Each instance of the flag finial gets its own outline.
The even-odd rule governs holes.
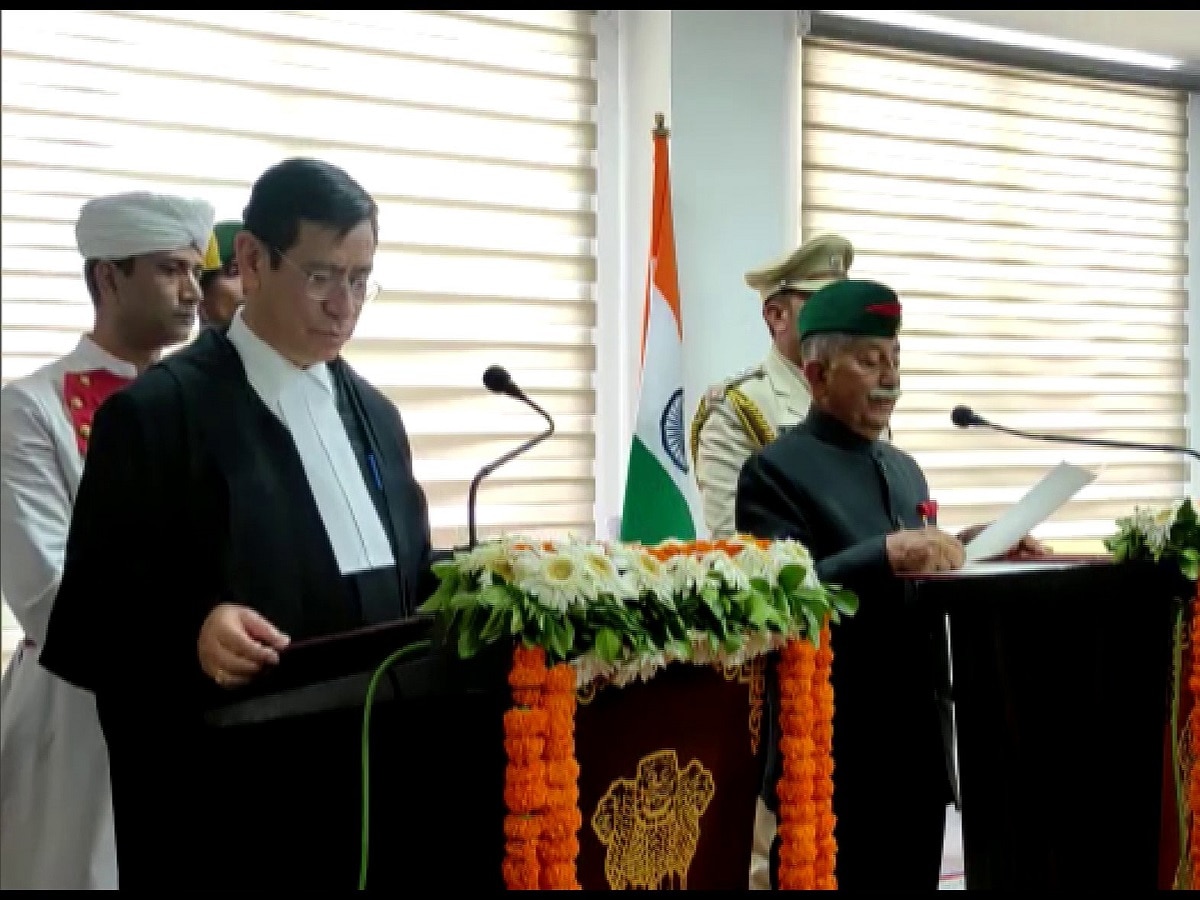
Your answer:
[[[669,137],[669,131],[665,125],[665,116],[661,113],[655,113],[655,127],[652,133],[654,137]]]

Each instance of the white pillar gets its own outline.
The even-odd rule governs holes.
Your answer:
[[[650,134],[656,112],[663,112],[670,131],[673,206],[685,339],[684,387],[688,421],[705,387],[761,360],[770,346],[758,299],[741,280],[744,272],[793,248],[798,240],[798,59],[797,16],[794,10],[625,10],[600,14],[600,96],[620,98],[616,116],[601,112],[599,169],[598,344],[597,527],[602,534],[611,534],[611,521],[620,511],[629,438],[636,409],[640,331],[649,235],[652,147]],[[618,50],[606,49],[605,40],[616,40]]]

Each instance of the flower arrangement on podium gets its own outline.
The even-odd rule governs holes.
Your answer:
[[[830,625],[857,611],[854,593],[819,581],[808,549],[795,541],[759,541],[741,536],[721,541],[667,542],[651,546],[578,540],[540,541],[514,536],[483,543],[434,566],[441,586],[420,610],[438,617],[444,638],[466,659],[493,643],[508,641],[515,647],[509,682],[514,702],[504,719],[507,756],[504,879],[509,889],[579,889],[575,872],[580,822],[573,726],[577,690],[599,683],[621,687],[677,662],[737,666],[771,650],[780,650],[781,734],[784,768],[779,790],[781,846],[779,880],[781,889],[835,887],[832,799],[832,708]]]
[[[1175,807],[1178,814],[1179,858],[1174,886],[1178,889],[1193,889],[1200,886],[1200,651],[1200,527],[1200,518],[1191,499],[1157,508],[1135,507],[1133,514],[1116,519],[1116,532],[1104,541],[1116,562],[1140,561],[1178,567],[1184,580],[1192,583],[1190,603],[1180,606],[1175,629],[1171,710],[1172,764],[1176,790]],[[1185,606],[1190,606],[1190,616],[1185,616]],[[1180,728],[1181,719],[1187,726]]]

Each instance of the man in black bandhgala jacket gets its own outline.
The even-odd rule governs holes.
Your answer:
[[[295,158],[272,167],[254,184],[235,247],[247,299],[228,327],[205,329],[194,342],[152,367],[98,411],[68,540],[65,568],[40,661],[52,672],[94,693],[110,751],[121,887],[354,887],[359,865],[359,748],[356,738],[323,741],[309,730],[285,724],[261,739],[241,739],[203,727],[203,713],[277,663],[290,642],[411,616],[432,590],[427,502],[413,474],[408,438],[396,407],[339,356],[376,288],[371,278],[378,237],[377,206],[369,194],[343,170],[319,160]],[[389,814],[419,819],[422,810],[401,806]]]
[[[937,527],[924,474],[914,458],[883,439],[900,391],[899,365],[901,304],[894,290],[871,280],[843,280],[822,288],[807,301],[798,318],[804,372],[814,404],[801,424],[750,458],[741,470],[735,503],[736,529],[762,538],[798,540],[811,550],[821,580],[853,589],[861,600],[858,612],[832,629],[834,707],[833,738],[836,875],[839,890],[937,890],[947,807],[956,797],[947,638],[942,613],[917,602],[916,581],[897,576],[955,570],[964,563],[964,544],[981,531],[976,525],[955,536]],[[769,743],[764,801],[774,809],[780,765],[777,734]],[[1017,556],[1041,555],[1046,549],[1028,536],[1009,552]],[[778,683],[768,679],[768,705],[778,707]],[[772,854],[773,884],[778,862],[778,840]],[[777,729],[777,714],[766,718]]]

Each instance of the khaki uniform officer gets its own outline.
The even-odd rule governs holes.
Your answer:
[[[840,235],[826,234],[813,237],[783,259],[745,274],[746,284],[762,296],[762,315],[770,330],[773,346],[761,364],[710,387],[701,399],[691,425],[691,449],[696,479],[703,501],[706,522],[713,538],[727,537],[734,532],[734,499],[739,472],[746,458],[805,417],[811,400],[801,372],[796,317],[806,297],[830,282],[845,278],[855,255],[852,244]]]

